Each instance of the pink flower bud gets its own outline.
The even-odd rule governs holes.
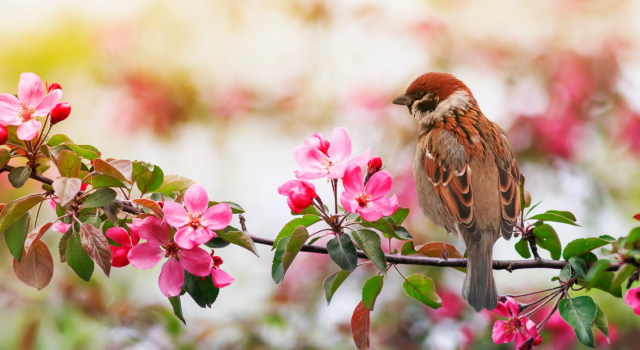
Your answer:
[[[371,158],[368,163],[368,167],[367,170],[368,174],[373,174],[381,170],[382,166],[382,161],[380,157],[376,156],[376,157]]]
[[[214,267],[218,268],[216,267],[219,267],[223,262],[223,261],[220,257],[216,256],[213,257]]]
[[[69,103],[65,102],[59,102],[54,108],[51,112],[51,122],[52,124],[56,124],[66,119],[70,115],[71,111],[71,107]]]
[[[48,90],[47,92],[49,93],[53,91],[58,89],[62,90],[61,86],[59,84],[55,83],[52,84],[48,86]]]
[[[5,145],[8,140],[8,131],[5,125],[0,125],[0,145]]]
[[[317,197],[314,185],[307,181],[303,180],[290,180],[278,188],[278,193],[287,196],[287,202],[291,210],[295,213],[299,213],[313,203],[313,199]]]
[[[81,186],[81,191],[85,191],[88,186],[88,185],[87,183],[83,183]]]

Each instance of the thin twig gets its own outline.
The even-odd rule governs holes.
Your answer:
[[[562,286],[558,286],[556,287],[555,287],[538,291],[522,294],[514,295],[508,294],[503,296],[505,297],[509,297],[514,298],[532,295],[537,294],[562,288]]]

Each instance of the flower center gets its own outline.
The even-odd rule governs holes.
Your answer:
[[[205,220],[201,218],[201,213],[196,213],[198,214],[192,213],[188,213],[188,217],[189,223],[194,229],[200,226],[203,226],[203,224]]]
[[[329,169],[333,166],[339,162],[335,161],[337,162],[332,161],[326,157],[323,159],[323,163],[324,169],[327,174],[329,173]]]
[[[504,324],[505,334],[507,335],[511,335],[515,333],[517,329],[521,327],[520,319],[517,318],[513,318],[506,323]]]
[[[21,103],[21,107],[18,111],[19,116],[22,118],[23,122],[26,122],[34,118],[33,115],[36,109],[30,106],[26,103]]]
[[[181,250],[175,242],[172,242],[168,244],[161,247],[164,249],[165,249],[166,253],[165,257],[168,258],[172,257],[176,258],[179,251]]]
[[[369,195],[365,193],[364,193],[357,197],[355,197],[355,199],[358,203],[360,207],[366,207],[367,205],[371,200],[371,195]]]

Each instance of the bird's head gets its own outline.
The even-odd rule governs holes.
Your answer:
[[[394,104],[407,106],[411,114],[422,124],[426,122],[429,123],[441,119],[453,109],[460,108],[458,109],[466,110],[474,104],[475,100],[469,88],[461,81],[450,74],[446,73],[431,72],[422,75],[412,82],[404,94],[393,100]]]

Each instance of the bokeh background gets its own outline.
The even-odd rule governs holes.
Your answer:
[[[150,161],[166,172],[186,176],[205,186],[213,199],[239,202],[247,211],[248,230],[255,235],[273,238],[290,218],[285,199],[275,189],[293,176],[292,150],[314,131],[329,135],[336,125],[350,129],[356,154],[368,148],[382,157],[402,206],[413,208],[408,225],[418,244],[445,238],[443,231],[423,218],[418,208],[411,170],[417,127],[406,109],[389,103],[416,77],[428,71],[450,72],[469,85],[485,114],[508,131],[534,203],[543,200],[539,210],[556,209],[573,211],[582,227],[555,226],[563,243],[585,235],[623,236],[635,225],[631,217],[640,207],[640,2],[629,0],[454,1],[420,0],[290,0],[134,1],[112,0],[0,1],[0,92],[15,93],[21,72],[36,72],[44,81],[60,83],[73,110],[70,118],[54,128],[80,144],[93,144],[107,157]],[[40,293],[20,283],[12,273],[10,255],[4,243],[0,249],[0,349],[354,349],[349,328],[350,315],[359,301],[362,284],[374,271],[361,268],[348,279],[327,307],[321,282],[338,268],[325,256],[310,254],[299,256],[280,288],[270,278],[272,251],[259,245],[260,259],[241,249],[230,247],[216,251],[225,261],[224,267],[237,281],[223,290],[211,309],[201,309],[187,297],[182,300],[188,327],[175,319],[157,286],[158,270],[116,269],[109,280],[97,272],[90,283],[79,280],[68,266],[57,263],[53,282]],[[372,314],[372,342],[374,349],[512,349],[514,344],[494,345],[489,336],[494,318],[489,312],[476,314],[458,297],[464,275],[453,269],[402,267],[404,273],[421,272],[435,278],[445,306],[433,312],[403,294],[400,278],[392,273]],[[590,293],[603,307],[611,324],[614,349],[635,349],[640,335],[640,319],[622,301],[597,290]],[[552,270],[497,271],[497,286],[502,293],[524,292],[551,286]],[[551,322],[544,333],[543,349],[578,349],[573,333],[560,322]],[[39,189],[36,182],[14,191],[5,173],[0,175],[0,203]],[[519,259],[511,241],[499,240],[493,253],[496,259]],[[320,193],[328,199],[331,186],[316,180]],[[54,248],[60,235],[51,231],[45,240]],[[464,244],[451,240],[463,252]]]

